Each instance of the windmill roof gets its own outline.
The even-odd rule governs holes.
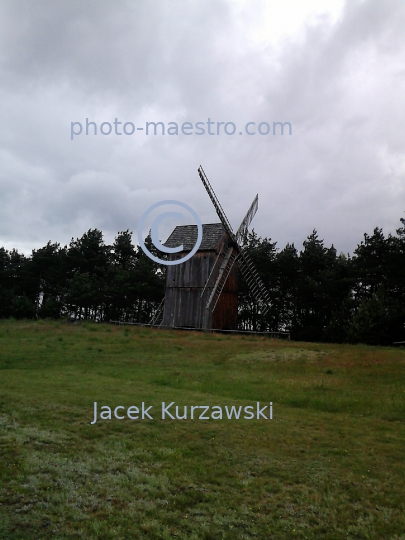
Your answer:
[[[163,246],[170,247],[176,247],[180,245],[184,245],[184,251],[191,251],[196,243],[198,234],[197,225],[186,225],[182,226],[176,226]],[[203,238],[198,251],[211,250],[215,250],[221,238],[226,231],[221,223],[216,223],[214,224],[202,224],[203,234]]]

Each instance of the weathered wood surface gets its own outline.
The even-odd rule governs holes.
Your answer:
[[[229,246],[230,240],[228,235],[224,234],[218,243],[215,250],[199,250],[190,260],[178,265],[168,266],[167,273],[164,316],[162,322],[163,326],[209,329],[214,328],[232,330],[237,328],[237,263],[235,263],[227,280],[220,298],[213,314],[205,307],[218,275],[220,264],[216,265],[208,287],[201,298],[202,291],[225,241]],[[172,255],[171,258],[185,255],[184,254]]]

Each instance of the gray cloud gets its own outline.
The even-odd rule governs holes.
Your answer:
[[[333,242],[338,250],[352,251],[364,234],[378,225],[393,233],[403,213],[405,160],[403,103],[405,72],[403,66],[405,9],[402,0],[347,2],[337,22],[321,17],[307,25],[303,34],[285,39],[280,47],[253,43],[235,3],[223,0],[186,2],[106,1],[40,1],[36,2],[4,1],[0,4],[1,129],[0,134],[0,245],[29,250],[50,240],[65,243],[92,227],[101,228],[110,242],[119,229],[135,229],[144,209],[161,199],[179,199],[191,205],[205,222],[218,221],[198,177],[197,166],[202,163],[233,225],[237,227],[255,193],[259,192],[259,210],[253,224],[258,233],[278,241],[280,247],[293,240],[298,247],[315,226],[328,245]],[[80,136],[70,141],[70,121],[113,121],[115,117],[138,124],[147,121],[232,121],[239,127],[250,121],[291,121],[293,136],[151,136]],[[251,9],[258,9],[258,2],[250,2]]]

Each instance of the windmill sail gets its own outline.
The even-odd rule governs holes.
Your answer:
[[[264,285],[251,260],[247,254],[241,250],[238,265],[253,297],[258,304],[261,313],[264,315],[269,311],[271,299]]]
[[[236,240],[238,244],[243,239],[247,232],[248,228],[256,213],[258,209],[258,195],[256,195],[238,230],[236,234]]]
[[[214,206],[218,216],[224,227],[226,231],[234,241],[235,240],[235,236],[232,230],[232,228],[218,199],[201,165],[199,166],[198,172],[204,186]]]
[[[201,293],[201,298],[202,298],[206,290],[212,281],[213,276],[215,275],[215,271],[218,263],[221,259],[221,258],[225,257],[227,252],[228,248],[227,244],[224,243],[221,248],[218,254],[216,259],[209,276]]]
[[[163,320],[164,314],[164,310],[165,298],[163,298],[155,313],[152,317],[149,323],[152,326],[160,326]]]
[[[228,277],[235,262],[239,255],[231,246],[227,252],[223,261],[220,267],[219,272],[217,279],[210,296],[207,302],[206,307],[208,309],[214,310],[224,287]]]
[[[232,246],[228,248],[226,254],[220,253],[214,267],[215,267],[220,257],[224,257],[219,270],[218,276],[205,307],[213,312],[220,297],[228,277],[234,264],[237,259],[239,268],[252,296],[257,303],[261,314],[264,315],[269,311],[271,299],[267,291],[248,254],[244,251],[239,242],[246,234],[249,226],[258,209],[258,194],[254,199],[239,228],[235,235],[222,207],[202,167],[200,165],[198,172],[204,186],[225,229],[233,242]],[[204,287],[203,294],[206,289],[213,273],[213,269]]]

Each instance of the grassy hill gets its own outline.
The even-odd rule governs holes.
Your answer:
[[[5,540],[86,539],[292,539],[405,539],[405,349],[400,349],[277,341],[259,337],[163,331],[85,323],[0,321],[0,538]],[[227,419],[225,409],[272,404],[273,419]],[[190,420],[190,406],[221,407],[223,420]],[[187,405],[188,420],[161,419],[161,403],[175,402],[182,414]],[[143,404],[152,407],[153,420],[132,420],[126,416],[127,407]],[[92,425],[94,403],[112,408],[112,420],[99,420]],[[116,406],[125,407],[116,412],[125,419],[113,418]]]

